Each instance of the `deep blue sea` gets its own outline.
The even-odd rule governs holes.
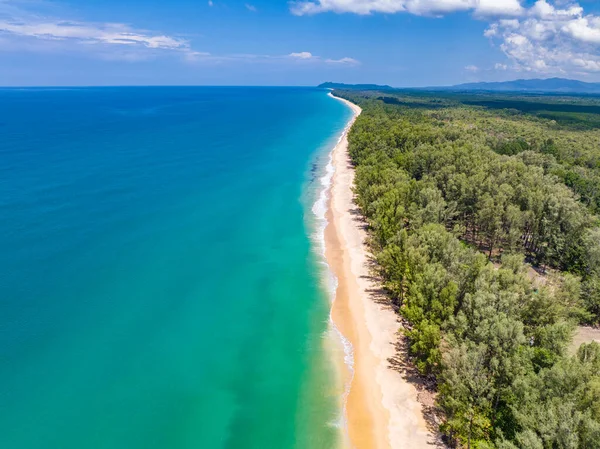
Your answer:
[[[122,88],[0,89],[0,447],[8,449],[285,449],[289,448],[330,449],[339,441],[340,397],[332,360],[325,347],[330,305],[317,243],[320,223],[311,210],[323,187],[321,180],[329,154],[352,112],[322,90],[307,88],[126,87]]]

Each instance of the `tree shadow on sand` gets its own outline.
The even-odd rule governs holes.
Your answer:
[[[435,402],[437,397],[435,380],[431,377],[424,376],[419,373],[409,354],[409,341],[402,331],[405,328],[400,317],[398,308],[392,301],[388,291],[383,287],[375,287],[366,290],[372,300],[383,308],[393,310],[396,315],[398,327],[397,333],[398,337],[395,343],[395,355],[388,359],[388,367],[399,373],[405,381],[414,386],[417,391],[417,399],[422,407],[422,414],[428,430],[432,437],[428,444],[437,448],[445,448],[446,446],[439,431],[441,413]],[[375,273],[368,276],[360,276],[367,279],[375,286],[382,285],[382,279]],[[376,267],[372,258],[369,262],[375,271]]]
[[[436,384],[433,378],[421,375],[412,361],[409,352],[409,341],[402,331],[405,327],[399,312],[399,308],[392,300],[390,293],[383,285],[383,281],[379,273],[379,267],[366,244],[366,251],[369,275],[362,275],[361,279],[366,279],[372,287],[366,290],[371,300],[383,308],[394,311],[398,325],[398,338],[395,344],[395,355],[388,359],[388,366],[400,374],[405,380],[416,388],[418,401],[422,407],[422,414],[428,430],[432,437],[428,444],[437,448],[446,448],[439,429],[441,412],[436,405]],[[349,211],[358,226],[368,233],[369,227],[359,207],[355,207]]]
[[[348,211],[352,217],[352,218],[356,225],[366,232],[369,230],[369,225],[368,223],[363,216],[361,211],[359,207],[357,206],[350,209]]]
[[[439,431],[439,425],[442,423],[440,417],[441,413],[435,402],[437,396],[435,379],[421,375],[411,360],[409,353],[409,342],[407,337],[402,332],[402,328],[399,331],[399,337],[396,343],[396,352],[394,356],[388,359],[389,367],[399,373],[405,380],[416,388],[417,392],[417,399],[422,407],[422,415],[424,419],[428,430],[432,436],[432,440],[428,441],[429,445],[439,448],[445,448],[446,446]],[[400,319],[397,323],[402,326]]]
[[[366,251],[369,275],[364,275],[360,278],[367,279],[372,287],[366,290],[372,300],[380,306],[394,311],[398,325],[398,338],[395,344],[396,348],[395,355],[388,359],[389,367],[399,373],[405,380],[416,388],[418,401],[422,407],[422,414],[431,438],[427,445],[437,448],[446,448],[439,429],[441,413],[435,402],[436,396],[436,385],[433,380],[420,374],[411,360],[408,349],[409,345],[408,338],[401,332],[405,327],[402,322],[398,307],[392,300],[388,290],[383,287],[383,281],[379,273],[379,267],[366,242],[363,242]],[[368,223],[361,210],[353,200],[353,207],[348,210],[356,226],[367,233],[367,241],[370,228]],[[355,169],[349,158],[346,166],[350,169]]]

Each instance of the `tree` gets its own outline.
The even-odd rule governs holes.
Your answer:
[[[483,345],[469,347],[468,345],[464,344],[445,353],[443,360],[444,368],[442,377],[443,381],[440,390],[443,395],[440,401],[449,418],[445,427],[447,431],[453,434],[470,448],[474,442],[487,439],[492,425],[488,417],[493,392],[491,385],[491,374],[485,366],[485,353],[487,348]]]

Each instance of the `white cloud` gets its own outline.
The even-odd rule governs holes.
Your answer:
[[[507,64],[497,63],[494,65],[494,69],[503,71],[508,70],[508,66]]]
[[[214,4],[212,0],[208,0],[208,6],[212,7],[213,5],[214,7]]]
[[[600,44],[600,17],[587,16],[589,17],[581,17],[568,21],[563,27],[562,31],[574,38],[583,42],[588,43]]]
[[[152,49],[180,50],[190,48],[187,40],[177,38],[161,34],[135,30],[124,24],[114,23],[95,24],[91,23],[59,21],[31,22],[26,23],[12,21],[0,20],[0,31],[17,36],[28,37],[45,40],[58,40],[71,41],[84,44],[100,44],[133,46],[137,45]]]
[[[516,0],[479,0],[475,9],[476,16],[519,16],[524,13],[524,9],[521,5],[520,1]]]
[[[0,51],[17,51],[63,53],[68,52],[110,60],[140,61],[168,54],[181,56],[193,51],[188,40],[184,38],[159,32],[140,29],[124,23],[107,22],[103,23],[60,18],[55,15],[65,15],[65,8],[54,3],[36,0],[19,1],[7,0],[0,0]]]
[[[474,65],[469,65],[463,68],[466,70],[472,72],[478,72],[480,70],[479,67],[478,67]]]
[[[353,13],[363,15],[378,13],[390,14],[397,13],[409,13],[417,15],[436,15],[464,11],[472,11],[479,16],[516,16],[522,14],[524,10],[519,0],[309,0],[291,1],[291,10],[293,14],[300,15],[314,14],[326,12],[345,13]]]
[[[314,55],[309,52],[299,52],[297,53],[292,53],[287,56],[289,58],[305,61],[323,62],[327,64],[333,64],[353,66],[359,65],[361,63],[357,60],[349,57],[344,57],[339,59],[323,58],[319,56]]]
[[[309,52],[300,52],[296,53],[293,53],[289,54],[289,57],[293,58],[302,59],[309,59],[313,58],[313,55]]]
[[[517,19],[496,21],[489,26],[483,35],[498,43],[500,48],[513,63],[516,70],[549,74],[587,73],[600,71],[600,17],[590,14],[586,15],[583,8],[578,3],[570,3],[564,6],[544,0],[538,0],[527,12],[525,16]]]
[[[385,0],[362,1],[358,0],[318,0],[316,1],[295,1],[290,4],[290,8],[293,14],[298,15],[307,15],[328,12],[344,13],[346,12],[358,14],[369,14],[373,12],[392,13],[405,11],[403,1]]]
[[[572,4],[563,9],[558,9],[546,0],[538,0],[529,11],[529,15],[542,19],[550,20],[559,18],[566,19],[573,17],[577,17],[582,15],[584,11],[580,5],[576,4]]]
[[[212,58],[211,54],[207,52],[189,51],[184,54],[184,57],[187,62],[195,62]]]
[[[325,62],[329,64],[333,64],[352,65],[360,65],[359,61],[355,59],[347,57],[343,57],[345,58],[337,59],[326,59]]]
[[[257,8],[253,5],[246,3],[245,5],[246,9],[247,9],[252,12],[257,12]]]

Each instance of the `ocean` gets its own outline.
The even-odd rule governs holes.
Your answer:
[[[353,113],[344,105],[317,88],[174,87],[66,88],[62,89],[0,89],[0,447],[14,449],[284,449],[289,448],[332,449],[343,435],[342,390],[329,346],[334,346],[329,318],[331,284],[322,255],[324,191],[330,178],[329,154]]]

